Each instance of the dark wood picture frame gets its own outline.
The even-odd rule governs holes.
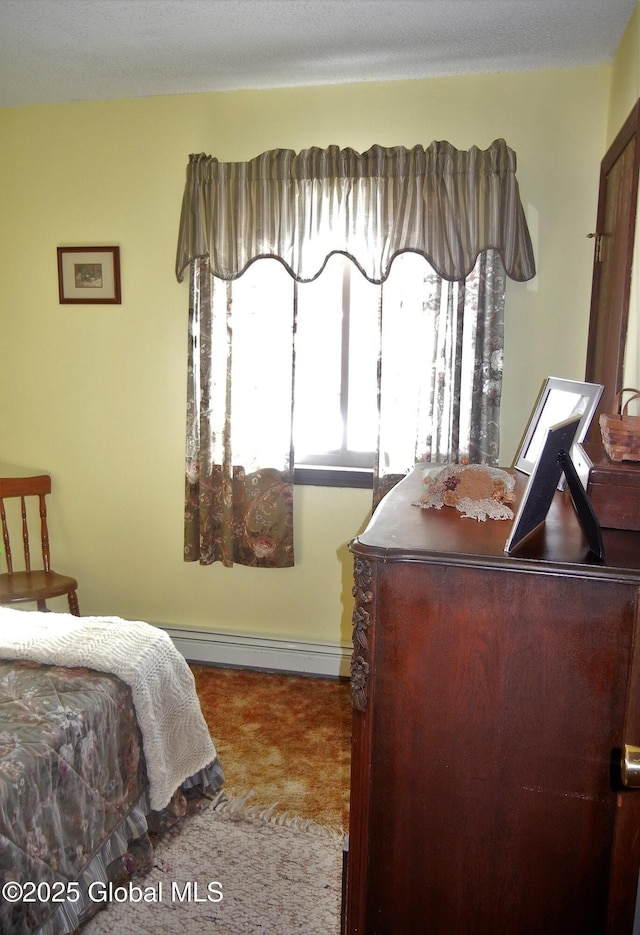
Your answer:
[[[118,246],[76,246],[57,248],[59,300],[60,304],[121,304],[120,256]]]

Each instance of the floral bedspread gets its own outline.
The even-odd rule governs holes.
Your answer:
[[[140,735],[128,686],[112,675],[87,669],[75,669],[0,660],[0,888],[0,933],[24,935],[37,931],[52,915],[63,897],[74,896],[74,886],[91,858],[95,856],[116,827],[126,821],[146,788],[146,771]],[[18,883],[22,889],[7,887],[7,883]]]

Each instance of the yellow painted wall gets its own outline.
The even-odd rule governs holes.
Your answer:
[[[347,642],[350,638],[351,572],[347,543],[367,522],[371,497],[367,491],[297,487],[295,528],[298,557],[296,568],[278,571],[191,565],[182,561],[183,464],[188,285],[175,282],[174,267],[177,227],[188,154],[205,151],[225,160],[243,160],[274,147],[349,146],[361,151],[374,144],[411,146],[445,138],[462,149],[504,137],[517,154],[519,181],[534,233],[539,273],[530,284],[508,283],[501,462],[510,465],[544,377],[583,378],[591,280],[592,242],[585,238],[595,220],[599,163],[605,149],[611,68],[599,68],[331,87],[235,92],[4,109],[0,118],[0,461],[49,470],[55,483],[51,517],[55,564],[79,577],[81,610],[86,614],[115,614],[169,625],[290,638]],[[57,298],[56,245],[118,244],[122,250],[122,306],[60,306]]]
[[[612,75],[607,140],[610,145],[640,96],[640,6],[636,8],[619,46],[615,59]],[[640,278],[637,273],[640,268],[640,237],[636,236],[634,247],[634,264],[630,294],[629,313],[623,380],[623,385],[637,388],[640,384]],[[634,402],[629,412],[636,414],[640,413],[638,403]],[[627,393],[625,400],[630,399]]]
[[[618,47],[614,61],[612,71],[608,118],[607,145],[611,143],[635,104],[640,94],[640,7],[637,6]]]

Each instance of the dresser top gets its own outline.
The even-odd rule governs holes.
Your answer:
[[[417,465],[410,474],[397,484],[379,504],[366,530],[351,543],[352,553],[386,561],[440,562],[450,564],[467,564],[508,567],[512,570],[552,570],[570,574],[615,576],[640,578],[640,532],[602,529],[605,552],[604,563],[591,554],[568,491],[556,491],[545,523],[513,552],[508,554],[503,551],[514,521],[488,519],[484,522],[464,517],[455,508],[424,509],[415,505],[424,491],[424,477],[434,473],[434,465]],[[516,501],[510,505],[516,513],[529,479],[527,475],[514,470]]]

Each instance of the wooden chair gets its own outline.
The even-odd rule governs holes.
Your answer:
[[[70,613],[80,616],[77,595],[77,581],[73,578],[61,575],[51,570],[49,541],[47,521],[46,495],[51,493],[51,478],[47,475],[26,477],[0,477],[0,516],[2,528],[2,547],[7,568],[7,574],[0,574],[0,606],[28,602],[36,602],[39,611],[47,611],[46,600],[67,594]],[[31,570],[30,525],[34,533],[37,522],[36,515],[39,515],[39,545],[42,555],[42,570]],[[14,562],[11,545],[10,530],[14,532],[14,541],[21,535],[24,560],[24,570],[14,570]],[[11,513],[9,505],[4,503],[10,499],[19,500],[19,517],[17,502],[14,506],[15,514]],[[35,497],[38,502],[36,511]]]

